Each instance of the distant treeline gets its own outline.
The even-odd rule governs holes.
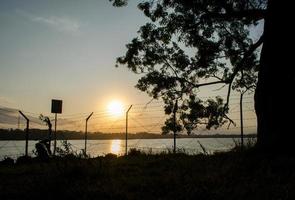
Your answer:
[[[0,129],[0,140],[25,140],[25,131],[18,129]],[[85,138],[84,132],[71,131],[65,130],[57,131],[57,140],[80,140]],[[125,133],[107,133],[96,132],[92,133],[88,133],[88,140],[109,139],[125,139]],[[128,139],[159,139],[172,138],[173,136],[172,134],[166,135],[157,134],[153,133],[141,132],[139,133],[132,133],[128,134]],[[239,138],[241,135],[233,134],[223,134],[201,135],[189,135],[179,134],[176,138]],[[48,135],[48,130],[40,129],[30,129],[29,134],[29,140],[38,140],[47,139],[49,134]],[[256,137],[256,134],[248,134],[244,137]]]

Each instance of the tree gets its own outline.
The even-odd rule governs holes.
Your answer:
[[[39,119],[43,122],[48,126],[48,133],[49,147],[49,151],[51,146],[52,132],[52,124],[50,118],[47,116],[43,116],[45,115],[40,114]]]
[[[232,89],[239,90],[256,87],[255,96],[255,106],[258,128],[257,132],[259,148],[269,151],[273,148],[284,149],[290,145],[293,138],[291,124],[295,117],[287,117],[288,110],[295,114],[294,108],[289,103],[292,98],[291,92],[295,84],[294,70],[288,62],[292,60],[290,54],[285,52],[289,40],[293,41],[292,37],[287,37],[282,31],[287,29],[280,24],[291,19],[291,6],[274,0],[210,0],[206,1],[200,0],[156,0],[141,2],[138,6],[151,21],[140,28],[138,37],[132,40],[127,46],[127,51],[125,55],[117,59],[118,64],[126,65],[131,71],[142,75],[135,87],[146,92],[154,98],[162,97],[165,103],[165,113],[171,115],[175,103],[178,99],[180,119],[177,123],[189,133],[201,124],[205,124],[207,128],[218,127],[227,121],[232,122],[227,116],[229,102]],[[203,101],[198,97],[198,89],[205,86],[218,84],[227,85],[228,89],[226,101],[219,97]],[[264,28],[263,33],[259,39],[255,41],[250,37],[250,29],[264,22]],[[126,5],[127,0],[111,0],[115,6]],[[167,120],[165,130],[170,130],[172,118]],[[282,109],[283,102],[287,103],[288,109]]]

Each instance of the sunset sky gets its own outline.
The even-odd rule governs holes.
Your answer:
[[[114,100],[119,101],[126,107],[131,104],[143,104],[151,100],[148,95],[134,88],[139,77],[124,67],[115,68],[115,60],[126,51],[125,45],[137,35],[137,31],[148,19],[137,8],[138,1],[129,1],[128,7],[116,8],[107,0],[93,0],[83,1],[73,0],[69,1],[51,0],[7,0],[0,0],[0,106],[9,107],[31,112],[35,114],[42,113],[46,115],[50,114],[51,99],[63,99],[63,114],[68,115],[76,113],[89,113],[95,111],[106,111],[110,102]],[[209,96],[219,94],[224,95],[224,90],[209,92],[216,88],[202,89],[203,96]]]
[[[71,113],[85,112],[99,109],[111,99],[119,99],[126,104],[148,100],[146,95],[134,89],[137,77],[124,68],[115,68],[115,59],[124,53],[126,44],[135,36],[140,25],[147,20],[136,7],[137,3],[130,3],[128,7],[118,9],[113,7],[107,0],[101,1],[47,1],[31,0],[25,1],[11,0],[1,1],[0,12],[0,66],[1,70],[0,77],[0,105],[18,108],[35,112],[49,112],[52,97],[64,100],[64,112]]]

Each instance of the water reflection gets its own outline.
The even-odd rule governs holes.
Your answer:
[[[206,150],[210,153],[223,151],[227,151],[231,149],[235,146],[234,138],[181,138],[177,140],[177,147],[181,149],[185,149],[185,152],[189,154],[204,153],[200,146],[199,142],[204,146]],[[102,156],[108,153],[113,153],[119,155],[124,155],[125,151],[125,140],[89,140],[89,147],[87,152],[93,157]],[[148,153],[151,148],[153,153],[159,153],[167,150],[173,148],[173,140],[169,138],[170,139],[149,139],[129,140],[129,147],[135,147],[142,150],[147,150]],[[1,160],[8,156],[15,158],[23,154],[25,142],[21,141],[7,141],[0,141],[0,160]],[[68,140],[73,146],[74,150],[78,151],[84,148],[85,142],[84,140]],[[29,143],[28,151],[32,152],[35,148],[36,141],[31,140]],[[251,144],[256,139],[248,139]],[[236,138],[235,141],[239,141]],[[31,152],[31,156],[33,156]]]
[[[120,152],[121,144],[121,140],[112,140],[111,145],[111,151],[110,149],[111,153],[115,154],[119,154]]]

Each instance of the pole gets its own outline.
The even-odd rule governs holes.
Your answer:
[[[25,156],[28,156],[28,146],[29,132],[29,120],[20,110],[19,112],[26,120],[26,128],[25,143]]]
[[[173,149],[173,153],[176,153],[176,131],[177,133],[176,124],[176,113],[178,109],[178,101],[176,100],[173,111],[174,128],[173,133],[174,144]]]
[[[241,134],[241,150],[243,150],[244,144],[244,131],[243,127],[244,129],[243,124],[243,97],[244,93],[242,92],[240,96],[240,118]]]
[[[127,111],[126,114],[126,128],[125,143],[125,153],[126,157],[128,153],[127,145],[128,147],[128,114],[131,108],[132,108],[132,104]]]
[[[29,120],[27,120],[26,126],[27,124],[26,131],[26,144],[25,151],[25,155],[28,156],[28,146],[29,132]]]
[[[55,113],[55,125],[54,138],[54,144],[53,155],[55,155],[56,149],[56,144],[57,134],[56,130],[57,124],[57,113]]]
[[[18,126],[17,126],[19,130],[20,128],[20,115],[18,115]]]
[[[85,157],[87,155],[86,150],[87,152],[87,131],[88,121],[93,114],[93,112],[86,118],[85,133],[85,145],[84,149]]]
[[[49,118],[48,117],[48,121],[49,135],[49,145],[50,155],[51,153],[51,147],[52,133],[52,125]]]

